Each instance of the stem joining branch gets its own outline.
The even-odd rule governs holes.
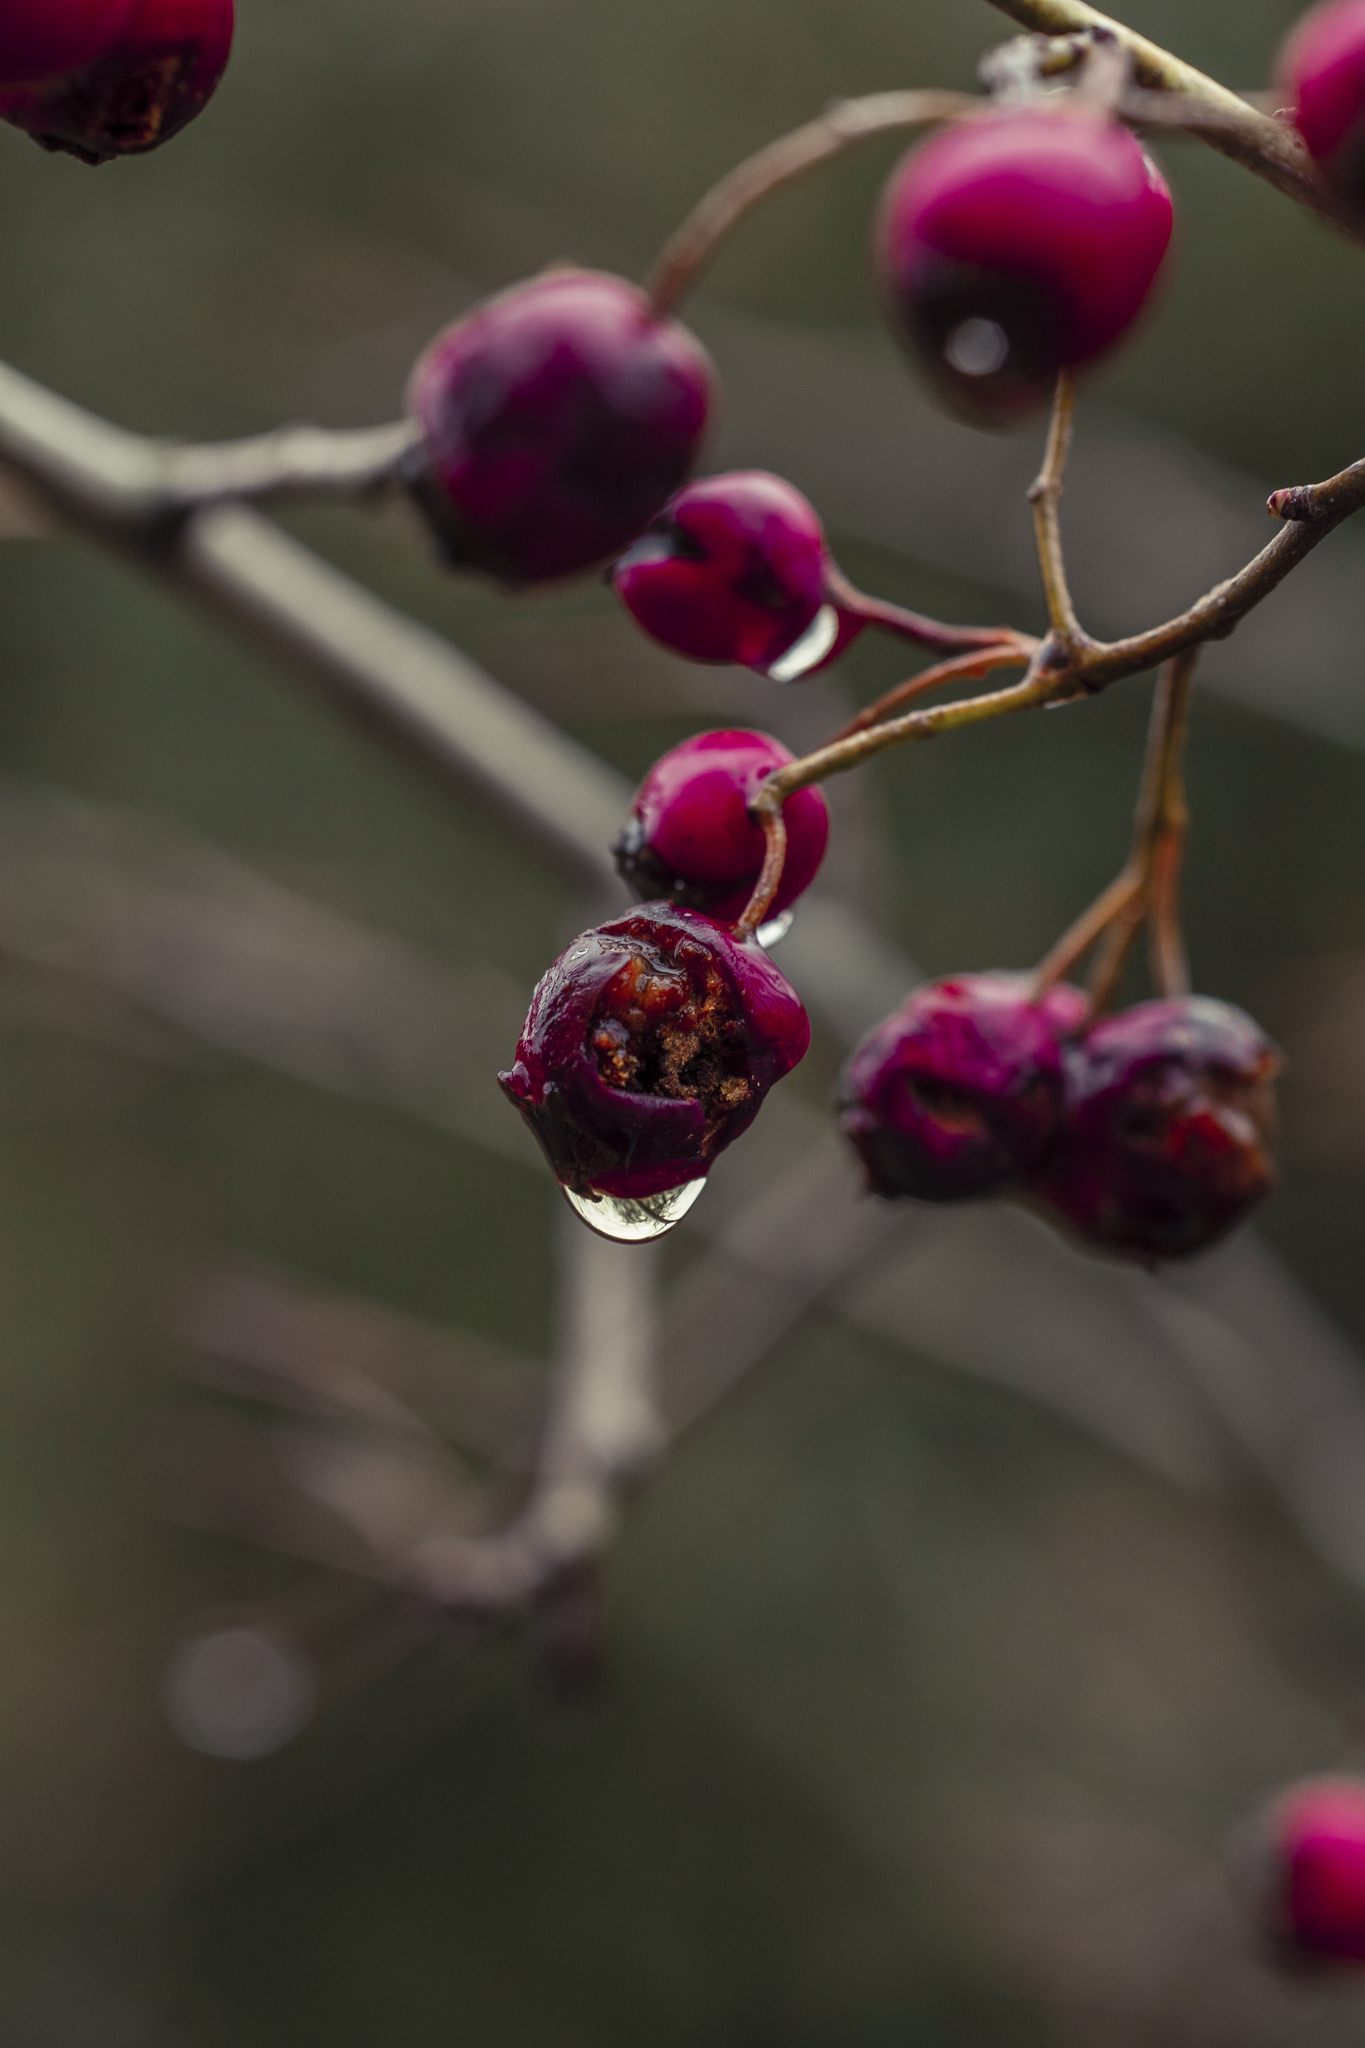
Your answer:
[[[643,286],[660,317],[670,312],[690,289],[733,229],[756,204],[774,191],[871,136],[963,116],[984,104],[978,97],[954,92],[903,90],[833,102],[823,115],[769,144],[730,171],[708,191],[665,244]]]
[[[1060,531],[1059,508],[1073,431],[1077,372],[1069,367],[1059,372],[1042,466],[1027,495],[1033,510],[1036,545],[1050,628],[1054,637],[1066,647],[1079,647],[1084,640],[1069,590]]]

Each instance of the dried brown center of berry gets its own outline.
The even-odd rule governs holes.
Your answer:
[[[709,959],[694,974],[631,953],[610,982],[599,1005],[589,1037],[602,1079],[610,1086],[635,1093],[700,1101],[709,1132],[751,1097],[753,1085],[747,1073],[747,1050],[726,979]]]

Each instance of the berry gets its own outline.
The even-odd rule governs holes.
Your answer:
[[[840,1125],[862,1160],[871,1192],[890,1197],[905,1195],[933,1201],[952,1201],[1000,1193],[1041,1162],[1060,1124],[1064,1094],[1059,1038],[1082,1024],[1088,999],[1066,984],[1054,987],[1037,1003],[1030,1001],[1028,976],[989,972],[957,977],[922,987],[862,1041],[844,1070],[839,1089]]]
[[[1262,1931],[1269,1944],[1286,1963],[1365,1964],[1365,1782],[1343,1776],[1305,1780],[1289,1788],[1258,1816],[1234,1846],[1243,1852],[1237,1860]]]
[[[46,148],[65,151],[91,163],[148,151],[172,138],[203,110],[218,85],[230,55],[234,26],[234,0],[123,0],[122,6],[104,10],[104,30],[92,49],[88,31],[96,9],[62,0],[56,12],[73,23],[74,33],[60,52],[54,74],[24,71],[20,83],[8,83],[0,93],[0,117],[27,131]],[[29,56],[54,54],[57,38],[34,37]],[[8,28],[0,32],[0,61],[8,81],[20,75],[8,69],[4,51]],[[16,35],[13,47],[17,63],[22,40]],[[28,0],[49,9],[54,0]]]
[[[634,798],[631,817],[612,850],[622,879],[642,898],[665,897],[727,923],[739,918],[747,904],[765,857],[765,834],[749,815],[748,806],[767,776],[794,760],[789,751],[769,735],[747,730],[723,730],[696,735],[665,754],[649,771]],[[786,863],[769,915],[778,915],[806,891],[823,861],[829,834],[829,812],[823,793],[813,786],[789,796],[782,807],[788,835]]]
[[[1004,424],[1047,398],[1059,370],[1084,363],[1106,352],[1130,326],[1148,296],[1170,239],[1173,206],[1164,180],[1131,132],[1084,109],[1034,107],[985,114],[942,129],[897,166],[883,195],[874,250],[878,276],[891,316],[951,407],[980,424]]]
[[[1293,100],[1296,124],[1307,148],[1328,181],[1344,198],[1365,209],[1365,0],[1329,0],[1303,17],[1282,47],[1277,66],[1278,77]]]
[[[819,517],[803,495],[779,477],[756,470],[711,477],[690,484],[670,500],[652,526],[618,562],[611,575],[616,591],[643,630],[674,651],[696,661],[743,664],[765,673],[809,631],[824,604],[828,551]]]
[[[0,85],[9,85],[76,71],[98,55],[123,26],[131,10],[132,0],[13,0],[0,11]]]
[[[1223,1237],[1266,1195],[1274,1179],[1270,1150],[1275,1124],[1273,1081],[1281,1063],[1277,1051],[1250,1017],[1223,1002],[1196,997],[1150,1001],[1104,1020],[1065,1053],[1067,1128],[1031,1189],[1086,1241],[1151,1260],[1194,1255]]]
[[[809,1046],[809,1022],[798,997],[768,956],[699,913],[664,903],[653,903],[579,937],[549,970],[535,992],[511,1072],[499,1075],[500,1086],[526,1119],[560,1182],[576,1194],[643,1200],[705,1176],[719,1153],[750,1125],[770,1087],[799,1063]]]
[[[414,488],[451,564],[479,569],[511,586],[537,583],[608,563],[640,535],[684,480],[695,461],[713,397],[714,373],[704,349],[682,324],[656,316],[643,292],[619,278],[591,271],[564,269],[544,274],[494,297],[438,336],[415,367],[408,398],[425,443],[425,469]]]

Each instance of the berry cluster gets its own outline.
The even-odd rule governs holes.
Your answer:
[[[975,974],[922,988],[865,1039],[848,1064],[841,1085],[841,1121],[875,1194],[940,1202],[1018,1192],[1090,1245],[1149,1260],[1187,1256],[1208,1248],[1239,1222],[1269,1190],[1277,1052],[1250,1018],[1228,1005],[1200,997],[1147,1002],[1086,1028],[1091,1004],[1079,990],[1056,984],[1035,1000],[1025,977]]]

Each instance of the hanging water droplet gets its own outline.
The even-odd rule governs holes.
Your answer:
[[[753,935],[760,948],[767,951],[784,939],[791,929],[795,919],[795,911],[789,908],[759,926]]]
[[[1003,368],[1010,352],[1009,338],[998,323],[982,317],[970,317],[953,329],[945,341],[943,353],[950,366],[960,374],[972,378],[992,376]]]
[[[826,604],[819,611],[809,627],[766,672],[770,679],[784,683],[795,681],[810,671],[827,655],[837,639],[840,627],[839,615],[834,605]]]
[[[566,1188],[562,1190],[571,1208],[599,1235],[621,1243],[642,1243],[661,1237],[674,1227],[696,1202],[705,1186],[705,1178],[698,1178],[652,1196],[636,1199],[602,1195],[594,1199],[581,1196]]]

